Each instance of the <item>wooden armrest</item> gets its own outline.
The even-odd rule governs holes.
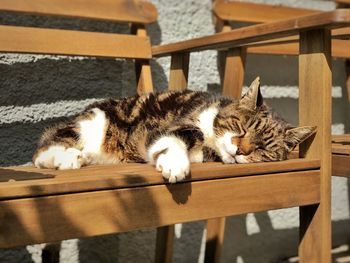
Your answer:
[[[152,52],[153,56],[157,57],[169,55],[173,53],[190,52],[194,52],[203,50],[218,49],[224,49],[246,45],[250,43],[258,42],[287,36],[296,35],[302,30],[307,30],[325,27],[330,28],[345,27],[350,25],[350,10],[346,9],[338,9],[333,11],[321,13],[313,15],[267,23],[250,26],[226,32],[214,34],[209,36],[201,37],[169,44],[152,47]]]
[[[224,1],[216,1],[214,4],[213,10],[216,16],[218,16],[221,20],[238,21],[243,22],[262,23],[285,19],[290,19],[313,14],[319,13],[322,11],[306,9],[272,5],[243,2],[233,1],[228,2]]]

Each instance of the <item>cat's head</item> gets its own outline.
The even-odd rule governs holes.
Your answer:
[[[258,77],[252,83],[247,93],[243,96],[239,102],[239,109],[244,131],[240,137],[232,137],[232,143],[237,146],[237,152],[235,158],[238,163],[243,163],[260,162],[286,160],[290,152],[299,144],[315,133],[317,127],[308,126],[298,127],[294,127],[285,121],[270,110],[268,106],[263,102],[263,98],[260,91],[260,81]]]

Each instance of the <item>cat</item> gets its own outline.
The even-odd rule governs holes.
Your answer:
[[[221,161],[225,163],[247,163],[286,160],[290,152],[300,143],[315,133],[315,127],[307,126],[294,128],[271,111],[263,101],[260,91],[260,81],[258,77],[252,83],[247,93],[239,100],[235,100],[225,97],[213,96],[205,92],[187,91],[177,92],[172,91],[131,97],[116,100],[110,99],[91,104],[85,110],[68,121],[60,123],[44,131],[33,157],[34,165],[39,168],[76,169],[89,164],[109,164],[131,162],[151,163],[171,183],[182,181],[190,172],[190,162]]]

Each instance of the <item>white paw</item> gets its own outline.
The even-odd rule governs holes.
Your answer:
[[[69,148],[67,149],[63,146],[50,146],[47,150],[40,152],[34,162],[35,166],[39,168],[53,168],[62,170],[69,169],[79,169],[84,163],[83,155],[81,151],[74,148]]]
[[[249,163],[249,161],[247,157],[243,155],[236,155],[235,158],[237,163],[243,164],[245,163]]]
[[[183,141],[173,136],[166,136],[159,139],[152,145],[148,151],[149,159],[151,163],[155,163],[156,169],[162,172],[163,177],[171,183],[175,183],[183,180],[189,174],[190,170],[190,163],[188,155],[186,146]]]
[[[236,154],[238,149],[237,145],[233,144],[232,141],[232,137],[236,136],[231,132],[227,132],[221,137],[217,139],[216,145],[219,150],[219,152],[221,156],[222,161],[225,163],[234,163],[236,162],[234,157]]]
[[[181,153],[176,149],[169,150],[165,153],[163,153],[159,155],[157,160],[156,163],[156,168],[157,170],[162,172],[163,177],[166,179],[171,183],[175,183],[181,181],[185,179],[186,175],[188,175],[190,170],[190,163],[186,153]]]

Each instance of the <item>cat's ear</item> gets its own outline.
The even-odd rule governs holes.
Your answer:
[[[248,92],[244,95],[243,96],[240,101],[240,105],[251,110],[255,110],[263,104],[263,98],[260,91],[260,77],[257,77],[252,83],[249,88]]]
[[[290,152],[291,151],[299,144],[308,138],[316,132],[316,127],[314,126],[304,126],[302,127],[298,127],[290,129],[286,131],[284,141],[288,151]]]

